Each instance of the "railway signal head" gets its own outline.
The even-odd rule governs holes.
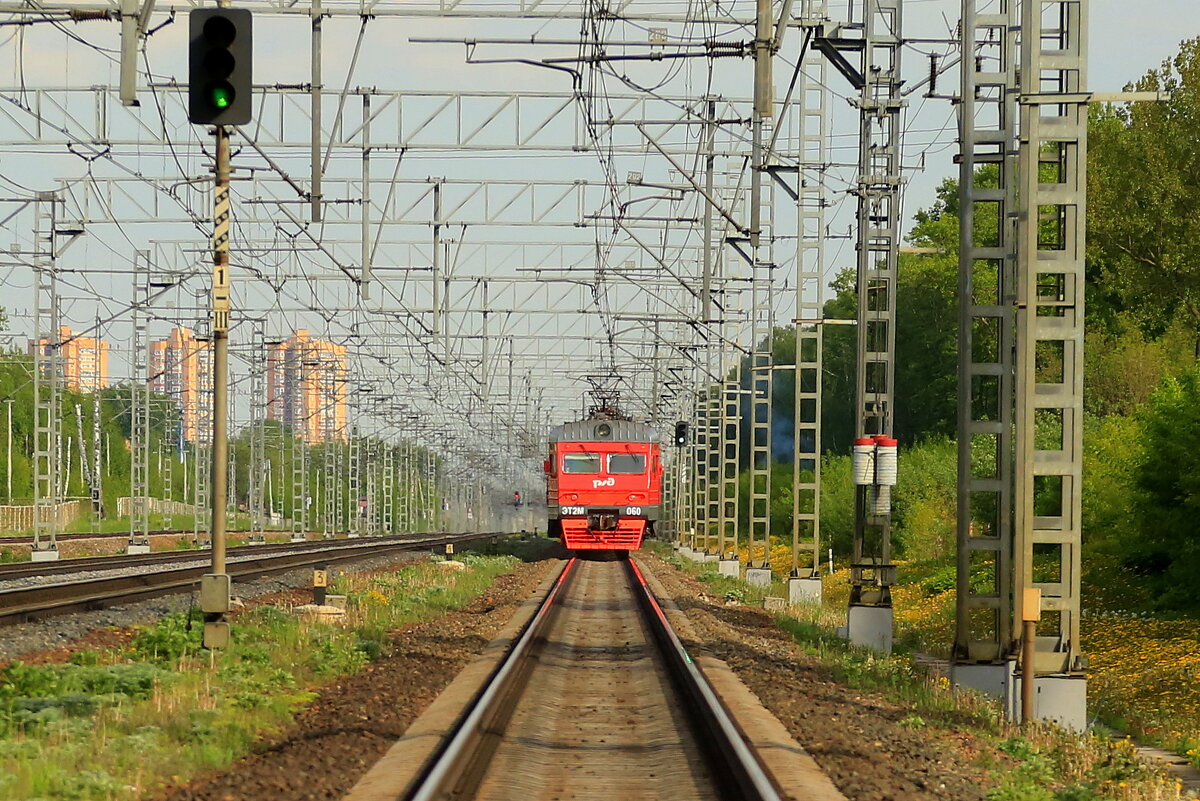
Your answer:
[[[206,8],[191,10],[189,19],[190,37],[189,62],[189,121],[196,124],[237,125],[249,123],[251,119],[252,91],[252,15],[248,9]]]
[[[681,421],[676,423],[675,427],[674,442],[677,447],[685,447],[688,443],[688,423]]]

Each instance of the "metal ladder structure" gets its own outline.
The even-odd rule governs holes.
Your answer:
[[[893,432],[896,319],[896,273],[899,257],[901,210],[901,141],[904,101],[901,95],[901,56],[903,48],[903,0],[866,0],[860,5],[862,18],[845,25],[824,25],[812,42],[858,91],[859,125],[857,194],[857,316],[856,437],[861,439],[881,436],[890,438]],[[890,653],[892,640],[891,587],[896,578],[891,556],[891,485],[856,485],[856,507],[847,631],[850,641]],[[857,53],[856,64],[845,53]]]
[[[149,533],[149,514],[150,496],[149,479],[150,457],[150,392],[148,320],[150,297],[150,274],[149,251],[137,251],[134,261],[134,295],[132,307],[132,337],[130,355],[130,531],[126,553],[146,553],[150,552]]]
[[[59,531],[58,512],[61,503],[62,489],[58,458],[62,424],[60,402],[61,358],[59,336],[60,314],[56,267],[56,231],[60,199],[54,192],[38,193],[35,205],[35,244],[34,259],[35,281],[34,331],[35,351],[33,378],[34,408],[34,515],[32,561],[50,561],[59,559],[57,536]]]
[[[266,320],[261,318],[253,321],[249,359],[250,396],[249,405],[250,463],[248,473],[248,503],[250,514],[250,544],[266,544],[266,455],[265,451],[267,386],[266,373]]]
[[[347,469],[348,477],[347,536],[351,538],[359,537],[362,529],[361,524],[362,515],[360,502],[362,489],[361,474],[361,440],[359,436],[357,426],[350,426],[349,449]]]
[[[381,464],[382,475],[381,480],[382,500],[381,519],[382,530],[385,535],[395,534],[394,523],[394,455],[394,448],[391,444],[384,442]]]
[[[692,485],[690,495],[692,524],[689,528],[688,546],[695,551],[702,550],[707,537],[708,483],[708,475],[709,447],[708,443],[709,427],[707,418],[708,408],[706,401],[707,384],[701,383],[703,389],[695,391],[693,414],[691,423],[693,460],[691,466]]]
[[[810,44],[817,27],[828,20],[828,0],[805,0],[801,13],[801,24],[805,34],[801,67],[798,73],[795,113],[798,117],[796,140],[798,171],[795,192],[797,215],[795,354],[793,428],[793,484],[790,603],[821,601],[820,562],[820,520],[823,323],[827,194],[826,179],[829,128],[827,59]]]
[[[211,321],[204,317],[198,328],[205,334],[196,338],[202,342],[196,355],[199,361],[196,400],[197,406],[196,419],[196,437],[193,446],[194,460],[193,468],[194,539],[200,546],[207,547],[211,541],[211,514],[210,495],[212,464],[212,418],[211,414],[213,393],[212,376],[211,340],[207,335]]]
[[[1032,670],[1036,677],[1033,717],[1056,720],[1076,730],[1086,727],[1086,664],[1080,648],[1081,503],[1087,121],[1087,1],[1079,0],[1005,0],[995,13],[979,13],[976,0],[964,0],[962,50],[977,67],[963,70],[960,134],[963,145],[960,176],[961,218],[960,292],[958,592],[953,680],[1001,697],[1011,718],[1021,714],[1015,672],[1024,620],[1035,621]],[[995,163],[998,187],[984,186],[978,168]],[[995,240],[980,243],[980,231],[999,223]],[[983,470],[994,456],[995,469]],[[980,588],[986,574],[994,579]]]

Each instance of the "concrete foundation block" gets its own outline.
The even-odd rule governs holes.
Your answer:
[[[736,559],[718,559],[718,573],[723,576],[731,577],[736,579],[741,577],[741,569],[740,560]]]
[[[822,597],[822,582],[820,578],[805,578],[793,577],[788,579],[788,603],[793,606],[803,604],[820,604]]]
[[[1087,682],[1084,676],[1038,676],[1034,683],[1035,690],[1034,717],[1040,720],[1051,720],[1065,728],[1077,731],[1085,731],[1088,725],[1087,708]],[[1020,679],[1016,684],[1018,695],[1015,706],[1020,708],[1019,691]]]
[[[148,554],[151,552],[151,548],[149,544],[134,544],[132,543],[127,545],[126,551],[125,553],[129,555],[137,555]]]
[[[305,542],[306,538],[302,536],[297,536],[293,535],[289,541],[293,543]]]
[[[58,561],[60,558],[60,552],[56,549],[36,549],[31,552],[31,562],[41,562]]]
[[[703,554],[703,561],[709,563],[715,563],[720,561],[720,556],[717,554]]]
[[[751,586],[762,587],[770,587],[772,582],[772,574],[770,569],[766,568],[747,568],[745,572],[745,579]]]
[[[763,599],[763,609],[769,611],[784,611],[787,607],[787,599],[782,597],[768,596]]]
[[[890,654],[892,649],[893,635],[893,611],[891,607],[851,606],[849,610],[847,625],[849,639],[853,644],[870,648],[881,653]]]

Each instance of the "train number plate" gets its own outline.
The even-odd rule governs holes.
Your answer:
[[[562,506],[560,509],[560,515],[583,515],[587,513],[585,506]]]
[[[629,506],[624,508],[624,514],[630,516],[642,516],[642,508],[639,506]]]

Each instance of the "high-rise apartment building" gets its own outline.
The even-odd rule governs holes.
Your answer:
[[[346,419],[346,350],[343,346],[310,337],[309,332],[302,329],[296,331],[294,336],[269,348],[267,359],[267,418],[285,423],[298,432],[304,430],[309,441],[344,439]]]
[[[189,328],[174,328],[166,339],[153,340],[150,345],[150,388],[152,392],[168,396],[175,401],[179,409],[182,438],[189,442],[208,442],[211,435],[206,421],[211,419],[212,394],[210,389],[212,365],[210,343],[196,338]]]
[[[33,340],[28,340],[28,353],[32,356],[36,355],[39,344],[45,355],[50,355],[52,347],[58,347],[61,372],[64,386],[74,391],[87,392],[108,387],[108,359],[109,343],[102,339],[74,335],[71,328],[64,326],[59,328],[56,342],[44,336],[36,345]]]

